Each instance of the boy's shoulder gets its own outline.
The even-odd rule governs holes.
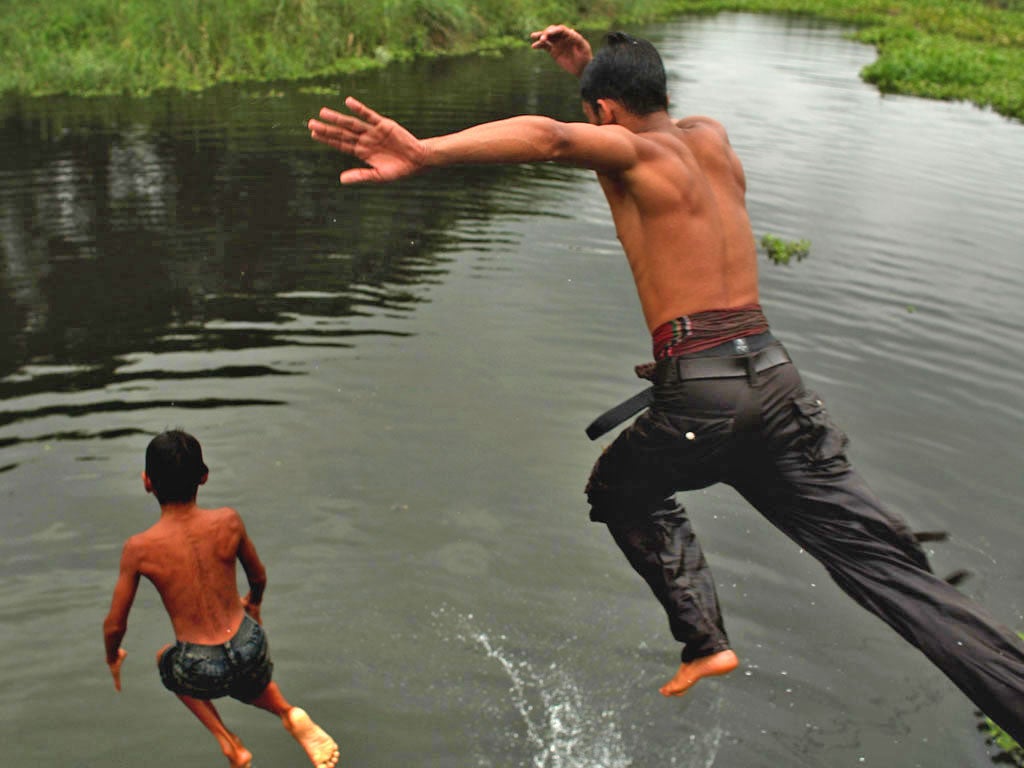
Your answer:
[[[195,507],[186,514],[172,518],[163,516],[147,528],[129,537],[125,543],[125,549],[143,549],[176,534],[181,526],[194,527],[208,527],[243,526],[241,517],[235,508],[225,506],[211,509]]]
[[[241,524],[242,520],[241,516],[235,508],[227,506],[215,508],[207,509],[196,508],[196,513],[204,516],[204,519],[219,524],[232,523]]]

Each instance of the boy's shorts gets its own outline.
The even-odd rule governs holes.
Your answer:
[[[167,689],[177,694],[204,700],[230,696],[246,703],[259,696],[271,681],[273,664],[270,658],[267,638],[261,626],[246,614],[236,634],[226,643],[219,645],[205,645],[179,641],[163,653],[158,664],[161,680]]]

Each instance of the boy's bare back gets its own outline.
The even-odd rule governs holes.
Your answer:
[[[192,503],[163,506],[160,520],[147,530],[132,537],[126,542],[122,556],[120,586],[122,579],[138,582],[138,576],[144,576],[154,584],[168,613],[178,640],[207,645],[223,643],[234,635],[242,621],[245,611],[237,586],[235,562],[240,559],[250,580],[259,583],[265,581],[265,572],[239,514],[233,508],[203,509]]]

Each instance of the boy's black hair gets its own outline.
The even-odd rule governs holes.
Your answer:
[[[201,445],[196,438],[182,430],[167,430],[153,438],[147,448],[145,458],[145,470],[157,499],[160,504],[176,502],[186,503],[196,499],[198,484],[209,471],[203,460]]]
[[[640,116],[668,109],[667,80],[663,62],[656,48],[648,41],[634,37],[624,32],[611,32],[606,37],[606,45],[595,55],[582,74],[580,81],[580,97],[597,111],[597,100],[603,98],[616,100],[633,113]]]

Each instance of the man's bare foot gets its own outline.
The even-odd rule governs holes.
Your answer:
[[[292,707],[281,717],[285,727],[298,742],[302,745],[313,765],[319,768],[334,768],[339,761],[339,750],[335,741],[315,723],[311,719],[305,711],[298,707]]]
[[[698,681],[703,677],[723,675],[733,671],[739,664],[739,659],[732,650],[726,650],[690,661],[682,663],[675,675],[670,681],[660,688],[660,692],[666,696],[681,696]]]

